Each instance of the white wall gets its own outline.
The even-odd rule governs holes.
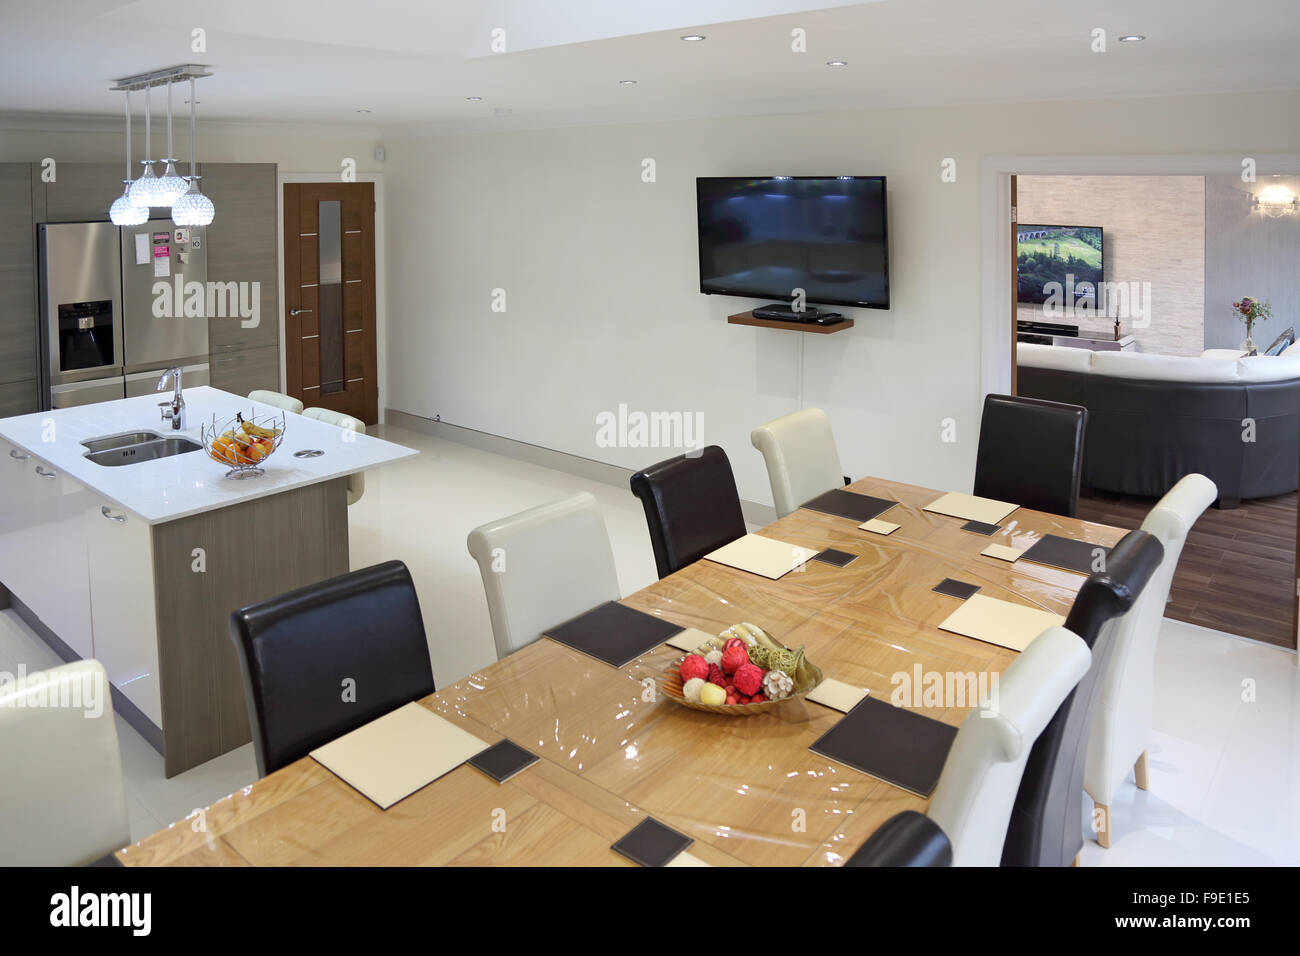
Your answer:
[[[799,341],[805,342],[805,403],[829,410],[845,467],[853,477],[871,474],[964,491],[971,483],[980,403],[980,159],[989,154],[1204,153],[1239,148],[1245,156],[1300,147],[1300,128],[1275,119],[1300,112],[1300,94],[1284,93],[775,116],[425,138],[387,136],[390,405],[401,410],[623,466],[637,467],[670,455],[667,450],[596,447],[595,416],[624,402],[633,409],[701,411],[706,440],[728,449],[743,498],[770,503],[765,471],[747,436],[752,426],[797,408]],[[826,337],[729,326],[724,318],[756,302],[697,293],[694,185],[696,175],[883,174],[889,177],[892,310],[852,310],[856,328]],[[958,160],[956,183],[940,182],[940,162],[947,156]],[[657,183],[642,183],[640,163],[647,156],[657,161]],[[957,421],[957,443],[940,441],[943,419]],[[491,312],[491,292],[506,289],[508,311]]]

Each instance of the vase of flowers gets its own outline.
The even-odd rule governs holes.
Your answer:
[[[1238,301],[1231,303],[1235,316],[1246,325],[1246,340],[1240,344],[1240,349],[1247,355],[1257,355],[1257,349],[1252,337],[1253,326],[1257,321],[1273,317],[1269,303],[1254,297],[1244,297]]]

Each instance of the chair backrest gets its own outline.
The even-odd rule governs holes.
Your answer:
[[[667,459],[634,474],[630,480],[631,490],[643,504],[660,579],[692,563],[710,552],[747,534],[732,470],[725,452],[719,446],[708,446],[701,450]]]
[[[109,684],[103,667],[95,660],[81,660],[0,683],[0,858],[0,866],[68,866],[88,864],[129,843],[130,835],[118,742]]]
[[[248,398],[252,400],[276,407],[295,414],[302,414],[304,410],[304,404],[299,400],[285,394],[269,390],[257,389],[249,392]]]
[[[389,561],[289,592],[232,612],[229,627],[242,668],[250,723],[260,775],[266,775],[308,754],[314,749],[402,705],[434,693],[435,687],[418,598],[409,571],[401,561]]]
[[[300,405],[300,412],[305,416],[348,431],[365,434],[366,428],[364,422],[352,416],[321,407],[312,407],[302,410]],[[364,493],[364,472],[358,472],[348,476],[347,495],[347,502],[349,506],[356,503]]]
[[[600,604],[621,597],[606,526],[595,497],[584,492],[484,524],[469,533],[466,546],[480,568],[499,660],[538,639],[544,629],[559,624]]]
[[[1015,503],[1026,508],[1071,517],[1076,515],[1082,469],[1087,410],[1080,406],[1024,397],[990,394],[985,399],[978,445],[974,495]]]
[[[1168,600],[1171,584],[1189,530],[1219,494],[1214,483],[1200,474],[1186,475],[1152,508],[1141,528],[1158,540],[1163,548],[1163,559],[1131,610],[1116,624],[1112,639],[1113,645],[1106,669],[1099,675],[1100,695],[1092,726],[1084,781],[1087,792],[1098,802],[1110,806],[1117,787],[1150,743],[1154,665],[1158,634]]]
[[[955,738],[926,813],[947,835],[953,846],[953,866],[997,866],[1001,855],[1008,824],[1030,750],[1061,704],[1088,670],[1091,658],[1087,645],[1066,627],[1050,627],[1031,642],[1001,674],[994,692],[967,715]]]
[[[796,510],[804,503],[843,484],[843,472],[828,418],[820,408],[807,408],[781,417],[756,428],[751,432],[751,442],[762,454],[765,460],[777,516],[782,517]]]
[[[844,863],[844,867],[943,867],[952,865],[953,857],[952,845],[940,826],[927,816],[915,810],[906,810],[898,813],[884,822],[860,848]]]
[[[1083,780],[1090,728],[1100,686],[1096,677],[1107,667],[1116,619],[1131,609],[1162,559],[1161,543],[1142,530],[1129,532],[1108,554],[1105,571],[1093,573],[1083,582],[1064,626],[1076,634],[1092,649],[1092,663],[1086,675],[1066,698],[1035,743],[1024,770],[1003,849],[1002,865],[1019,866],[1068,866],[1083,846]]]

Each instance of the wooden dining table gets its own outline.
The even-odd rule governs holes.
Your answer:
[[[660,693],[656,678],[684,653],[664,644],[618,669],[545,637],[422,700],[422,705],[492,744],[506,736],[541,759],[502,784],[464,764],[384,811],[308,756],[117,852],[125,865],[633,865],[609,847],[649,815],[694,840],[678,865],[841,865],[887,818],[904,809],[925,810],[927,799],[808,750],[844,714],[806,700],[792,700],[753,717],[726,717],[685,708]],[[982,594],[1066,615],[1084,575],[980,554],[991,543],[1022,549],[1049,533],[1111,547],[1126,533],[1119,528],[1023,509],[1011,513],[992,537],[960,529],[963,520],[923,510],[940,492],[883,479],[863,478],[847,489],[899,502],[881,517],[901,527],[888,536],[860,530],[856,521],[802,508],[764,528],[763,535],[814,549],[835,548],[858,556],[844,568],[813,560],[775,581],[703,559],[623,599],[624,605],[713,635],[738,622],[753,622],[790,648],[800,646],[825,675],[887,700],[919,674],[994,675],[1008,667],[1016,652],[937,627],[961,602],[931,590],[946,577],[978,585]],[[975,701],[908,699],[902,705],[948,724],[959,725]]]

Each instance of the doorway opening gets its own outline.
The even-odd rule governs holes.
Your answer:
[[[1015,394],[1103,405],[1102,414],[1123,419],[1123,429],[1088,430],[1079,518],[1126,528],[1138,528],[1155,502],[1183,474],[1197,470],[1217,482],[1221,498],[1192,528],[1176,572],[1165,616],[1294,650],[1297,630],[1297,476],[1300,472],[1300,348],[1293,349],[1300,285],[1292,264],[1300,254],[1300,215],[1263,215],[1254,197],[1269,185],[1300,192],[1300,176],[1262,174],[1255,183],[1236,172],[1078,174],[1056,171],[1010,175],[1009,293],[1011,314],[1011,388]],[[1248,339],[1236,305],[1247,298],[1269,305]],[[1097,375],[1107,384],[1106,390],[1089,386]]]

